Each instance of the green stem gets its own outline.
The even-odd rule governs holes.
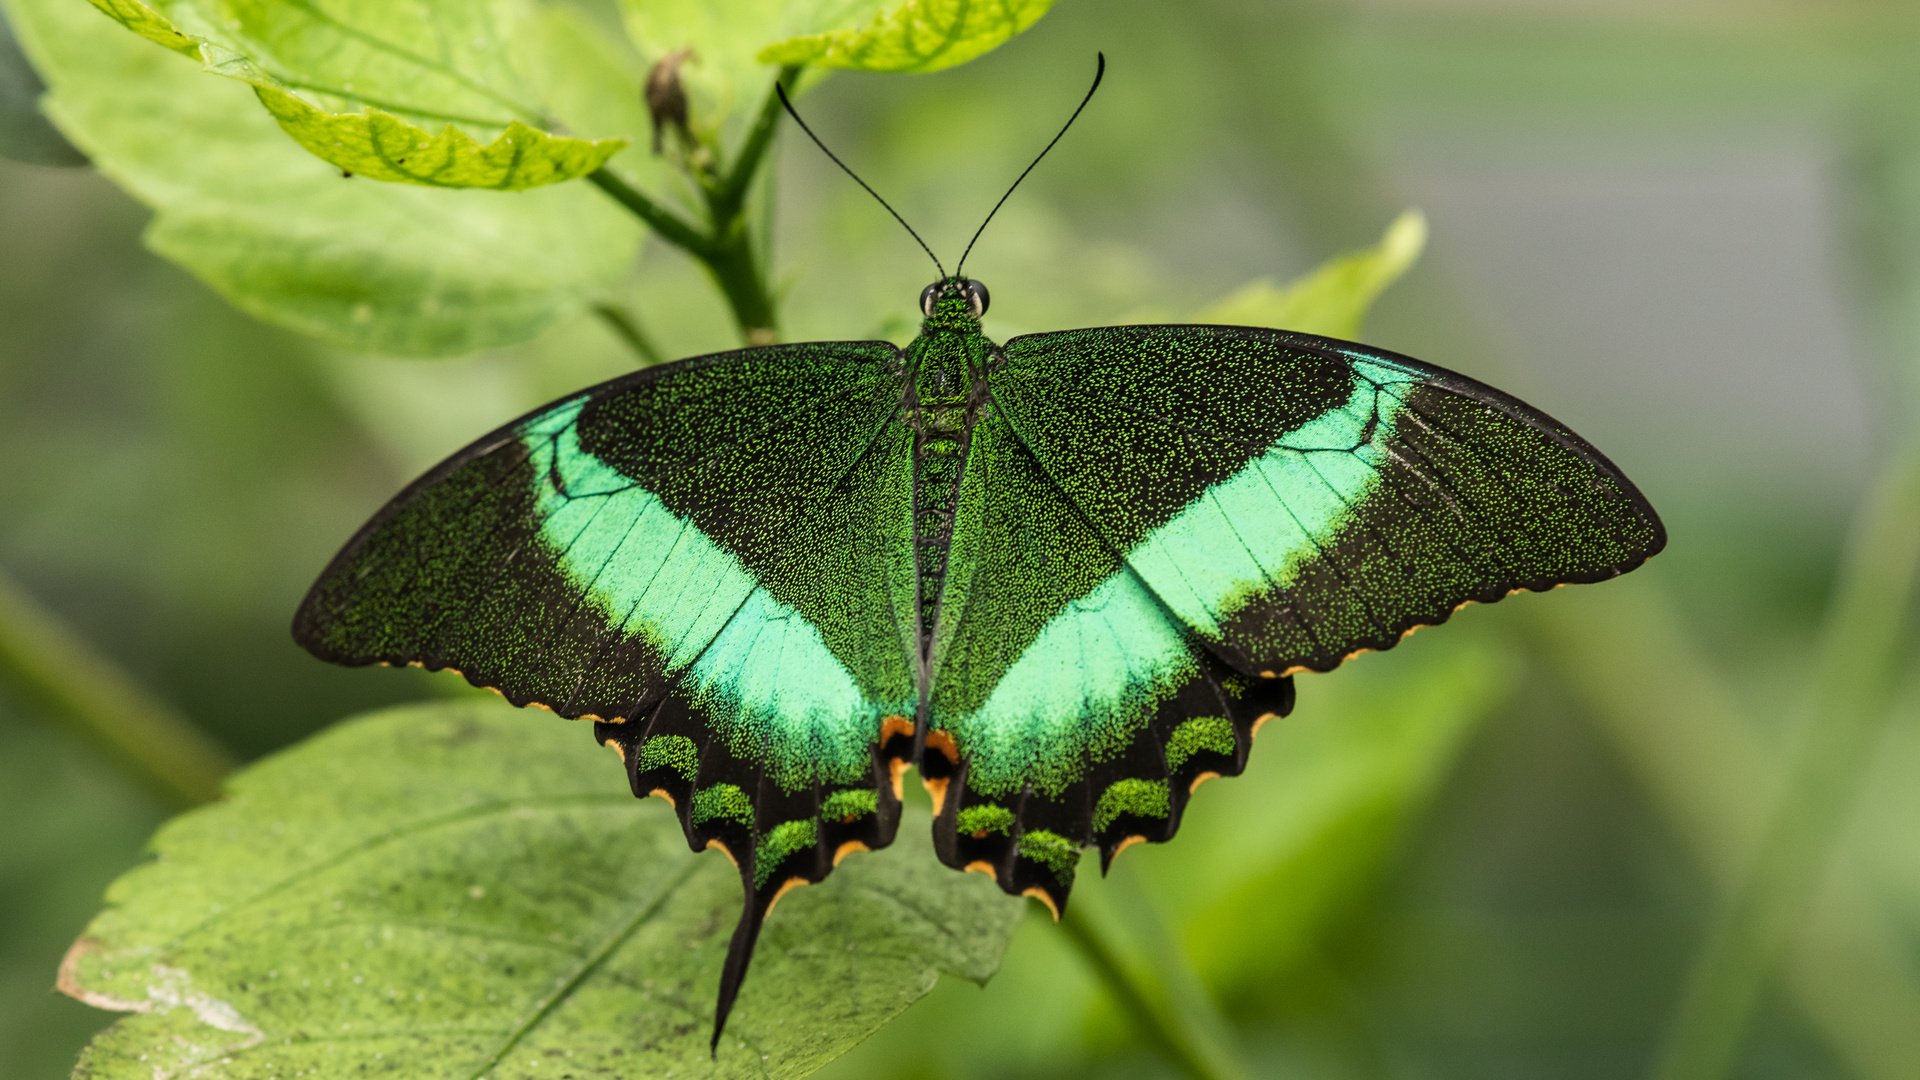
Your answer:
[[[1246,1080],[1246,1070],[1221,1051],[1193,1019],[1170,1005],[1170,994],[1138,974],[1134,966],[1127,963],[1106,919],[1090,915],[1082,905],[1060,921],[1061,929],[1121,1008],[1132,1016],[1148,1040],[1171,1063],[1196,1080]]]
[[[775,303],[752,246],[751,239],[743,225],[738,225],[726,237],[718,248],[702,261],[729,304],[742,338],[749,345],[769,344],[778,339]]]
[[[613,331],[616,336],[634,352],[642,367],[652,366],[663,362],[665,356],[641,327],[633,314],[622,306],[609,302],[594,304],[592,311]]]
[[[91,648],[56,616],[36,603],[5,576],[0,574],[0,684],[40,709],[49,719],[80,732],[108,749],[114,761],[126,772],[169,801],[188,806],[211,801],[219,795],[221,779],[238,764],[227,751],[104,656]]]
[[[1678,1015],[1656,1074],[1668,1080],[1705,1080],[1730,1074],[1779,949],[1806,909],[1889,716],[1894,677],[1906,646],[1905,621],[1920,569],[1920,438],[1889,460],[1854,521],[1814,672],[1812,707],[1784,789],[1775,805],[1750,872],[1716,917],[1689,975]]]
[[[783,112],[776,93],[771,86],[738,153],[723,177],[708,191],[708,203],[717,229],[741,217],[747,195],[770,147]],[[775,86],[791,84],[802,70],[798,64],[781,67],[775,77]]]
[[[588,180],[632,213],[664,239],[698,258],[704,258],[714,245],[709,238],[676,214],[657,203],[608,168],[603,167],[586,176]]]

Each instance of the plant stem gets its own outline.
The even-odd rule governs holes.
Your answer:
[[[103,655],[92,649],[56,616],[32,600],[5,575],[0,575],[0,683],[40,709],[49,719],[80,732],[108,749],[121,769],[170,802],[186,806],[209,802],[219,795],[221,779],[238,764],[226,750]]]
[[[712,246],[711,241],[696,228],[674,213],[657,203],[608,168],[603,167],[586,176],[588,180],[632,213],[664,239],[698,258],[703,258]]]
[[[729,304],[743,341],[750,345],[770,344],[778,339],[775,303],[745,227],[738,223],[718,248],[702,261]]]
[[[708,192],[708,204],[717,230],[725,222],[732,222],[740,217],[748,193],[770,146],[783,111],[774,88],[770,87],[738,154],[723,176]],[[797,64],[781,67],[775,77],[775,85],[789,85],[802,70]]]
[[[772,342],[776,335],[775,305],[770,290],[754,256],[745,225],[736,215],[722,227],[718,222],[711,236],[702,233],[605,168],[588,175],[595,185],[622,204],[667,241],[687,252],[702,264],[726,298],[744,341],[752,345]]]
[[[1139,1028],[1168,1061],[1196,1080],[1245,1080],[1246,1071],[1217,1047],[1191,1019],[1171,1005],[1167,991],[1144,980],[1124,958],[1107,919],[1088,914],[1083,905],[1061,919],[1060,928],[1119,1005],[1138,1022]]]
[[[664,356],[652,340],[641,327],[632,312],[621,306],[610,302],[594,304],[592,311],[635,353],[641,367],[652,366],[663,362]]]
[[[1691,970],[1676,1021],[1656,1075],[1669,1080],[1700,1080],[1729,1075],[1780,947],[1807,905],[1888,718],[1896,665],[1905,652],[1904,624],[1920,568],[1920,438],[1888,461],[1853,524],[1812,680],[1813,702],[1785,788],[1776,803],[1750,872],[1716,917]]]

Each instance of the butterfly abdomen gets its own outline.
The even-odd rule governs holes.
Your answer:
[[[914,549],[917,572],[919,644],[924,656],[930,647],[946,574],[957,497],[972,425],[980,359],[985,343],[975,323],[972,332],[929,331],[916,340],[909,352],[912,375],[903,400],[902,418],[914,431]]]
[[[929,644],[945,575],[958,483],[964,451],[965,433],[923,429],[916,441],[915,498],[915,552],[918,576],[920,641],[923,652]]]

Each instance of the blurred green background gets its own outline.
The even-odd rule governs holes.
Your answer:
[[[1420,207],[1433,227],[1427,257],[1375,309],[1367,340],[1489,380],[1553,412],[1611,455],[1662,511],[1670,551],[1628,579],[1473,610],[1392,652],[1299,681],[1298,731],[1264,735],[1246,777],[1207,789],[1174,846],[1130,852],[1105,883],[1087,876],[1074,901],[1126,933],[1175,996],[1205,996],[1202,1018],[1252,1075],[1345,1078],[1619,1077],[1652,1073],[1674,1029],[1703,942],[1718,933],[1754,966],[1755,1009],[1687,1021],[1735,1040],[1739,1077],[1920,1076],[1920,674],[1913,633],[1920,345],[1920,13],[1895,3],[1380,0],[1348,4],[1065,0],[1034,29],[981,60],[932,77],[837,75],[806,102],[815,127],[943,252],[953,251],[1082,90],[1096,47],[1110,60],[1108,84],[1077,130],[1006,208],[970,264],[995,295],[989,334],[1191,315],[1254,277],[1290,278],[1374,238],[1399,209]],[[249,319],[140,244],[147,211],[87,168],[0,160],[0,573],[23,595],[0,605],[16,634],[39,607],[242,760],[258,757],[364,708],[449,691],[419,673],[335,671],[296,649],[285,627],[303,589],[344,537],[408,477],[495,423],[633,362],[601,324],[578,319],[527,346],[444,362],[346,355]],[[0,1075],[61,1077],[105,1015],[50,991],[61,954],[173,806],[69,726],[24,679],[0,678]],[[832,1069],[841,1076],[1173,1076],[1172,1067],[1052,925],[1033,919],[986,990],[951,983]],[[781,140],[775,264],[790,339],[904,335],[928,267],[891,222],[802,141]],[[633,302],[669,355],[730,347],[733,327],[709,285],[683,257],[649,245]],[[1323,788],[1340,812],[1294,836],[1287,810]]]

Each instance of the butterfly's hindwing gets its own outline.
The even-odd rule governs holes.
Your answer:
[[[1256,722],[1291,707],[1291,685],[1247,679],[1213,657],[1109,547],[1051,479],[1005,419],[988,413],[974,426],[955,510],[955,524],[933,653],[932,737],[921,765],[940,800],[935,849],[950,866],[989,871],[1008,892],[1043,894],[1056,911],[1063,907],[1082,847],[1098,843],[1106,859],[1131,839],[1164,840],[1172,836],[1196,776],[1239,773]]]
[[[790,788],[780,785],[768,770],[734,753],[722,740],[710,738],[714,719],[697,704],[694,693],[667,693],[647,714],[621,723],[597,723],[596,737],[619,752],[635,795],[664,797],[673,807],[693,851],[720,848],[737,867],[746,899],[720,979],[717,1025],[723,1021],[740,989],[761,928],[776,902],[792,887],[821,881],[848,853],[881,849],[893,841],[899,823],[900,803],[893,761],[898,749],[877,741],[867,749],[867,772],[857,777]]]
[[[1139,700],[1139,721],[1128,737],[1099,755],[1087,754],[1079,771],[1052,790],[1025,783],[1016,790],[976,789],[968,780],[978,754],[962,757],[948,769],[929,751],[930,775],[941,776],[935,832],[936,853],[951,867],[990,873],[1006,891],[1043,897],[1056,914],[1064,908],[1084,846],[1098,847],[1103,871],[1125,847],[1138,842],[1164,842],[1173,838],[1192,793],[1208,778],[1238,775],[1245,767],[1255,731],[1265,722],[1289,714],[1293,704],[1292,679],[1261,680],[1234,671],[1194,640],[1187,641],[1193,673],[1176,686],[1146,692]]]

